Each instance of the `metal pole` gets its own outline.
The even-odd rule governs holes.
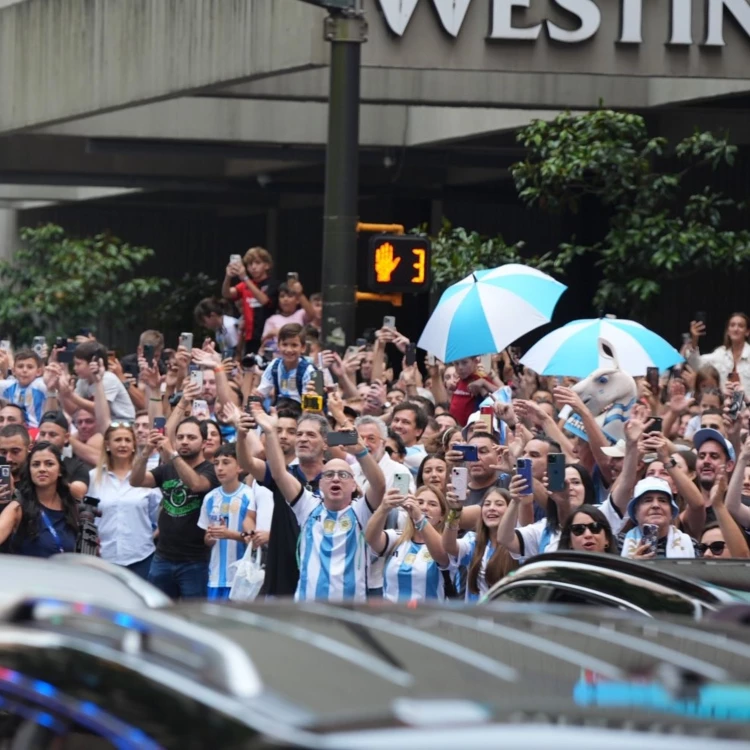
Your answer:
[[[324,297],[322,341],[325,348],[342,347],[355,339],[355,313],[358,189],[358,152],[361,43],[365,41],[367,27],[361,10],[345,11],[332,11],[325,23],[325,37],[331,44],[328,137],[326,156],[322,288]]]

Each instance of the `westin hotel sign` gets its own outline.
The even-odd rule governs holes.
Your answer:
[[[549,0],[550,4],[567,13],[570,22],[562,26],[550,19],[539,19],[531,24],[519,21],[519,14],[540,4],[542,0],[488,0],[490,9],[488,40],[536,41],[545,31],[550,40],[560,43],[575,44],[591,39],[597,35],[602,24],[602,15],[600,7],[619,6],[620,17],[619,32],[614,41],[623,44],[637,45],[643,43],[644,23],[644,5],[658,6],[660,11],[670,16],[666,44],[685,47],[697,43],[706,47],[724,47],[724,22],[731,21],[750,39],[750,0]],[[458,37],[470,6],[479,0],[378,0],[386,22],[394,34],[403,36],[419,2],[432,4],[444,30],[453,37]],[[694,6],[697,2],[702,6],[705,14],[704,36],[697,38],[694,21]]]

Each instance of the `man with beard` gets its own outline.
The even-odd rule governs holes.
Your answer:
[[[133,487],[160,487],[164,496],[158,522],[159,536],[148,580],[172,598],[207,597],[209,549],[204,542],[204,531],[197,525],[204,496],[219,485],[213,464],[204,458],[203,447],[207,435],[205,427],[197,419],[190,417],[178,423],[175,436],[177,450],[173,449],[169,439],[154,429],[146,446],[139,449],[131,472],[130,483]],[[149,455],[156,447],[159,451],[163,464],[150,471],[145,470]]]
[[[20,472],[29,454],[30,438],[28,431],[22,424],[12,424],[5,424],[0,430],[0,457],[4,458],[10,467],[13,480],[16,485],[20,478]],[[10,499],[9,497],[4,501],[6,502]]]
[[[702,493],[704,502],[708,510],[709,521],[713,521],[709,498],[711,489],[717,477],[717,469],[724,464],[728,478],[731,474],[735,464],[735,452],[730,442],[719,431],[709,428],[697,430],[693,438],[693,442],[697,455],[696,468],[697,476]]]
[[[262,446],[252,432],[241,427],[238,454],[241,468],[248,472],[261,484],[273,492],[274,509],[269,540],[265,579],[261,593],[271,597],[292,596],[296,591],[299,574],[296,557],[296,548],[299,531],[299,525],[267,463],[258,457]],[[321,415],[306,413],[293,423],[293,413],[281,409],[276,423],[275,434],[280,443],[287,470],[304,488],[318,496],[320,477],[324,463],[324,453],[327,446],[328,421]],[[246,422],[249,416],[243,416],[239,422]],[[266,444],[270,435],[265,432]],[[295,431],[292,438],[291,429]]]

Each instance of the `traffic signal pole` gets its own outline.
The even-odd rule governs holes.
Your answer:
[[[322,342],[325,348],[341,348],[355,340],[355,306],[357,258],[358,169],[361,44],[366,41],[367,27],[363,11],[352,1],[352,8],[334,8],[327,4],[330,15],[325,21],[325,39],[331,43],[328,136],[326,156],[324,214],[322,290],[324,298],[323,309]]]

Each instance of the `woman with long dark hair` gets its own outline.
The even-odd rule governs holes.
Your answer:
[[[458,566],[467,569],[466,588],[466,600],[470,601],[478,599],[483,594],[498,580],[517,567],[509,554],[508,550],[498,543],[497,534],[500,523],[508,507],[510,496],[507,490],[491,486],[484,495],[481,502],[481,514],[474,531],[468,533],[462,538],[458,540],[459,519],[462,507],[455,493],[448,493],[448,501],[453,511],[448,515],[448,521],[443,534],[443,548]]]
[[[549,492],[546,517],[536,522],[515,528],[521,504],[529,505],[533,500],[533,495],[524,493],[525,482],[520,475],[515,475],[511,481],[510,490],[512,501],[498,531],[498,539],[510,552],[516,558],[524,558],[557,550],[562,527],[569,516],[583,504],[595,505],[595,488],[588,472],[581,464],[568,464],[565,470],[565,489],[559,492]]]
[[[435,487],[439,489],[441,493],[445,493],[448,479],[448,469],[443,453],[428,453],[422,461],[419,467],[416,478],[416,484],[417,488],[424,486]]]
[[[59,450],[49,442],[36,443],[30,452],[26,463],[23,467],[15,499],[11,500],[0,515],[0,545],[10,538],[10,551],[15,554],[47,558],[58,553],[75,551],[78,528],[77,502],[70,492]]]
[[[593,505],[584,504],[569,516],[562,528],[558,546],[558,550],[572,550],[577,551],[619,554],[618,547],[607,518],[600,509]]]

